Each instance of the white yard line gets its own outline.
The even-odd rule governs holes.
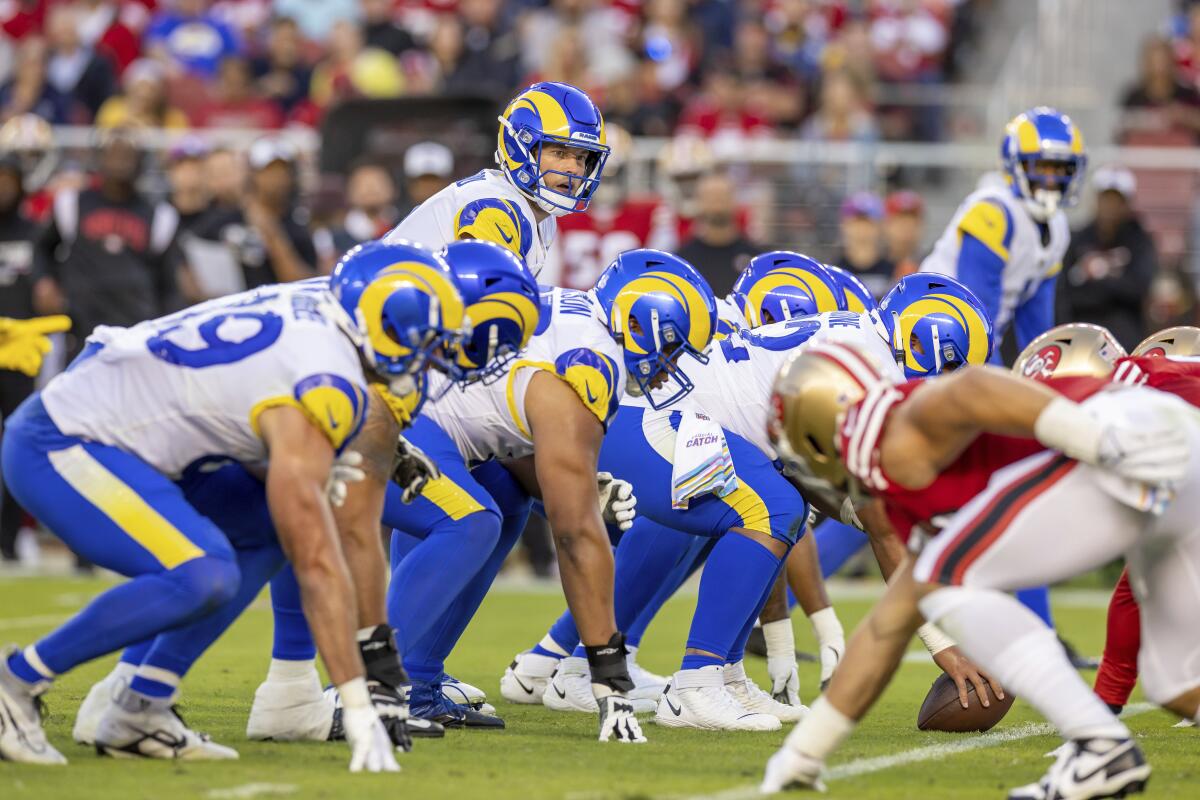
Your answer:
[[[212,789],[205,793],[205,797],[215,800],[244,800],[265,795],[287,795],[296,792],[299,786],[291,784],[256,783],[249,783],[233,787],[218,789]]]
[[[39,615],[22,617],[4,618],[0,618],[0,630],[22,629],[38,627],[57,624],[69,618],[70,615],[60,614],[54,614],[50,615]]]
[[[983,734],[957,741],[918,748],[883,756],[859,759],[833,767],[824,774],[825,781],[830,782],[882,771],[909,764],[939,760],[956,754],[994,747],[1006,743],[1055,733],[1051,725],[1044,723],[1027,723],[1010,729]],[[740,786],[713,794],[692,796],[686,800],[749,800],[760,796],[757,786]],[[1121,716],[1125,718],[1147,712],[1158,707],[1149,703],[1137,703],[1127,707]]]

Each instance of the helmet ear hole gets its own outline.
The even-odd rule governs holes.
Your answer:
[[[825,453],[821,445],[815,437],[810,433],[806,435],[807,444],[811,447],[813,451],[828,459],[829,454]]]

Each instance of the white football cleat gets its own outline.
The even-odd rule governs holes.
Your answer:
[[[1012,790],[1008,796],[1010,800],[1086,800],[1093,798],[1122,797],[1143,792],[1152,769],[1133,739],[1090,738],[1069,740],[1056,761],[1039,782]]]
[[[459,680],[447,674],[442,674],[442,694],[449,701],[456,704],[467,706],[484,714],[495,715],[496,711],[494,706],[486,701],[486,694],[483,690]]]
[[[1178,728],[1189,728],[1196,727],[1197,724],[1195,720],[1186,719],[1182,720],[1171,727]]]
[[[561,660],[554,675],[547,685],[542,700],[545,707],[559,711],[574,711],[588,713],[599,713],[599,707],[593,693],[591,685],[590,668],[585,657],[568,657]],[[646,699],[636,699],[629,697],[635,713],[648,713],[654,711],[656,706],[655,701]]]
[[[247,724],[246,735],[249,740],[301,741],[327,741],[333,724],[335,704],[324,692],[314,662],[297,662],[295,670],[300,673],[286,679],[268,674],[268,679],[257,688]],[[300,663],[306,663],[308,668],[299,667]]]
[[[822,792],[826,791],[826,787],[820,778],[822,763],[808,756],[797,752],[785,744],[781,749],[771,756],[767,763],[763,781],[760,787],[760,794],[772,794],[791,789],[807,789]]]
[[[102,718],[96,731],[95,746],[99,753],[121,758],[139,757],[196,761],[205,760],[234,760],[238,758],[237,751],[214,742],[205,734],[191,730],[171,706],[169,699],[154,701],[125,688]]]
[[[776,716],[747,710],[725,688],[723,667],[718,665],[680,671],[674,674],[660,698],[655,718],[655,723],[669,727],[685,727],[712,730],[772,731],[781,729],[782,724]]]
[[[511,702],[521,704],[542,704],[544,692],[562,658],[543,655],[527,651],[515,656],[511,664],[506,669],[500,680],[500,692],[503,697]]]
[[[642,699],[652,701],[656,704],[668,681],[667,677],[658,675],[645,669],[636,662],[636,652],[630,652],[626,659],[629,673],[635,685],[634,689],[627,694],[630,699]]]
[[[48,742],[41,724],[41,713],[37,697],[49,684],[32,688],[11,674],[7,667],[7,659],[13,648],[7,648],[0,652],[0,760],[42,765],[65,765],[68,760]]]
[[[740,661],[734,664],[727,664],[724,668],[725,689],[748,711],[772,715],[782,722],[798,722],[809,712],[805,705],[788,705],[775,700],[771,695],[759,687],[745,672],[744,662]]]
[[[93,685],[78,709],[72,733],[73,740],[80,744],[90,746],[94,744],[97,730],[101,719],[115,703],[117,697],[129,684],[130,680],[129,676],[134,672],[133,666],[122,663],[100,681]]]

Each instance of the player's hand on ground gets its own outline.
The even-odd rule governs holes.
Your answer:
[[[626,743],[645,743],[647,740],[634,713],[633,704],[626,698],[616,693],[598,699],[600,727],[599,732],[599,741],[604,742],[611,740]]]
[[[409,707],[400,690],[377,681],[368,681],[368,687],[373,705],[391,742],[397,748],[405,752],[411,752],[413,745],[411,735],[408,727]]]
[[[793,706],[800,706],[799,688],[800,684],[797,663],[793,652],[786,656],[772,657],[768,654],[767,663],[768,674],[772,683],[771,694],[773,699],[780,703]]]
[[[1189,452],[1189,447],[1185,429],[1169,425],[1147,429],[1138,429],[1116,425],[1105,427],[1099,440],[1097,462],[1101,466],[1127,478],[1154,485],[1175,483],[1185,476]]]
[[[821,668],[820,677],[821,691],[825,690],[844,655],[846,646],[844,640],[831,641],[821,644],[819,656]]]
[[[958,690],[960,704],[965,709],[969,707],[968,692],[968,683],[974,686],[976,694],[984,707],[990,707],[989,696],[984,685],[985,682],[990,685],[992,692],[1001,701],[1005,696],[1003,688],[999,683],[977,667],[955,645],[940,651],[933,656],[935,663],[954,680]]]
[[[636,516],[636,498],[633,494],[633,488],[630,483],[615,478],[610,472],[597,472],[597,484],[601,514],[606,525],[616,525],[620,530],[625,531],[631,527]]]
[[[392,474],[392,480],[403,489],[402,499],[403,503],[410,503],[418,497],[429,482],[440,478],[441,474],[435,462],[431,459],[418,447],[407,440],[404,436],[399,436],[397,443]]]
[[[373,706],[368,705],[363,707],[353,707],[345,706],[343,710],[343,722],[346,739],[353,751],[350,766],[350,772],[398,772],[400,768],[395,758],[392,742]]]
[[[365,480],[365,473],[361,467],[362,461],[361,454],[353,450],[347,450],[337,457],[333,463],[326,484],[326,494],[331,504],[335,507],[341,507],[345,502],[348,491],[349,484]]]

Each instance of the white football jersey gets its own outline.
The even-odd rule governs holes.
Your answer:
[[[205,458],[222,457],[250,463],[266,460],[267,452],[257,427],[261,412],[283,404],[300,408],[340,452],[359,430],[367,408],[367,386],[356,347],[337,325],[334,314],[343,313],[321,281],[301,284],[274,285],[204,303],[169,316],[125,328],[99,326],[87,341],[95,351],[52,380],[41,395],[48,414],[63,433],[119,447],[175,479],[190,465]]]
[[[731,295],[723,297],[717,298],[716,307],[718,317],[717,334],[723,334],[727,335],[738,330],[751,327]]]
[[[549,215],[539,223],[527,196],[512,184],[499,170],[488,169],[447,186],[411,211],[397,226],[384,236],[383,241],[407,240],[421,244],[436,251],[461,238],[475,238],[500,244],[523,258],[535,276],[542,270],[557,230],[555,218]]]
[[[536,333],[502,378],[488,383],[478,382],[463,389],[453,388],[435,402],[427,404],[421,413],[434,421],[453,439],[467,462],[476,463],[492,458],[519,457],[533,453],[531,434],[525,414],[525,395],[534,374],[543,369],[567,382],[593,414],[605,425],[616,412],[625,387],[626,376],[621,347],[611,338],[590,296],[586,292],[542,286],[541,315]],[[431,394],[437,398],[443,376],[431,378]]]
[[[1047,224],[1049,235],[1047,243],[1043,244],[1039,225],[1000,175],[993,173],[982,178],[977,189],[964,200],[931,252],[920,265],[920,271],[940,273],[956,277],[963,231],[969,233],[1006,262],[1003,270],[998,311],[993,321],[998,343],[1012,320],[1015,310],[1034,295],[1043,281],[1058,274],[1070,240],[1070,231],[1065,213],[1060,210],[1052,216]]]
[[[749,441],[774,461],[776,454],[767,437],[767,424],[772,388],[779,369],[788,356],[797,349],[816,342],[850,343],[862,347],[875,357],[885,375],[899,383],[905,379],[888,345],[876,330],[868,314],[838,311],[803,317],[759,327],[751,331],[743,330],[715,343],[707,365],[686,364],[686,372],[696,387],[680,402],[681,406],[705,413],[724,429]]]

